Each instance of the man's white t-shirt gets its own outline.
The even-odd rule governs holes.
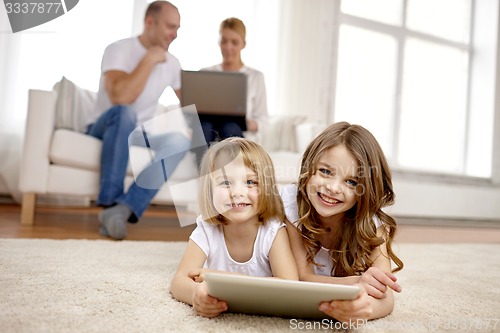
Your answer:
[[[132,37],[114,42],[107,47],[102,58],[101,71],[101,76],[94,109],[89,115],[88,124],[94,123],[99,117],[103,113],[108,110],[113,106],[105,89],[104,82],[104,74],[109,71],[116,70],[130,73],[135,69],[148,50],[143,46],[138,37]],[[142,92],[133,104],[128,105],[132,110],[136,112],[138,123],[142,123],[152,118],[156,110],[157,104],[159,99],[166,87],[171,86],[175,91],[181,88],[181,66],[179,60],[166,50],[166,62],[156,64]]]
[[[222,225],[216,225],[205,221],[199,216],[196,220],[197,225],[190,237],[203,251],[207,257],[205,268],[230,272],[235,272],[252,276],[269,277],[273,276],[269,260],[269,253],[276,235],[279,229],[285,227],[285,224],[276,220],[270,220],[260,225],[258,231],[254,244],[253,253],[252,257],[246,262],[237,262],[229,254],[225,241]]]
[[[290,222],[296,227],[298,227],[298,219],[299,221],[297,198],[297,191],[298,189],[296,184],[291,184],[281,188],[280,193],[284,205],[285,215],[289,222]],[[330,276],[333,268],[333,263],[329,253],[329,249],[321,247],[314,257],[314,261],[321,266],[314,266],[314,271],[316,275],[323,275]],[[375,215],[373,218],[376,228],[381,227],[381,222]]]

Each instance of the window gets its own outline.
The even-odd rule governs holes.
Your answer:
[[[339,8],[337,56],[335,86],[335,102],[331,111],[334,121],[344,120],[365,126],[376,136],[394,168],[435,173],[489,178],[492,174],[492,152],[494,103],[496,36],[497,5],[490,1],[472,0],[384,0],[374,2],[370,0],[341,0]]]

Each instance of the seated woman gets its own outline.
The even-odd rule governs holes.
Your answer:
[[[244,24],[240,19],[234,18],[228,18],[221,23],[219,32],[220,36],[219,43],[223,60],[222,63],[210,67],[204,68],[201,70],[222,71],[232,71],[245,73],[248,77],[247,109],[246,122],[230,116],[222,116],[200,115],[200,122],[206,142],[209,146],[211,142],[222,140],[229,137],[243,137],[243,132],[246,131],[245,136],[246,137],[256,141],[256,133],[263,130],[268,116],[266,91],[263,73],[255,69],[245,66],[241,58],[241,52],[246,44],[246,28]],[[197,160],[201,162],[201,157],[207,148],[197,150]]]

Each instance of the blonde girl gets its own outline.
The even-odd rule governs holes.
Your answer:
[[[197,226],[191,235],[186,250],[171,284],[171,293],[176,299],[192,305],[197,314],[206,317],[215,317],[227,309],[227,304],[208,295],[203,275],[208,271],[220,271],[239,274],[268,277],[272,276],[287,279],[298,279],[297,269],[294,260],[284,222],[283,207],[276,185],[273,166],[271,159],[261,146],[249,140],[241,138],[229,138],[211,146],[203,158],[200,171],[201,176],[200,183],[199,199],[201,214],[196,221]]]
[[[363,287],[363,291],[355,301],[336,301],[320,304],[320,310],[340,321],[377,318],[390,314],[394,305],[392,290],[400,293],[401,289],[393,272],[403,269],[403,263],[393,251],[392,244],[396,230],[396,220],[382,209],[394,203],[394,194],[391,179],[391,172],[382,150],[377,141],[369,131],[358,125],[352,125],[346,122],[341,122],[329,126],[310,143],[303,155],[298,184],[285,187],[281,192],[287,220],[287,229],[301,280],[330,283],[359,284]],[[391,261],[397,266],[391,270]]]

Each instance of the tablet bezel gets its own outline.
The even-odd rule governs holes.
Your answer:
[[[302,319],[319,319],[330,318],[319,310],[319,304],[326,301],[355,299],[359,293],[361,287],[350,285],[346,285],[288,280],[274,278],[256,277],[241,275],[210,272],[205,274],[205,279],[209,294],[217,299],[224,300],[228,303],[228,312]]]

